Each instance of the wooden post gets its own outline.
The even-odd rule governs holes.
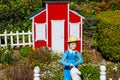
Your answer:
[[[0,37],[0,48],[1,46],[1,35]]]
[[[29,44],[30,47],[31,45],[31,40],[30,29],[28,32]]]
[[[6,29],[4,33],[5,39],[5,46],[7,46],[7,33]]]
[[[24,31],[22,31],[22,41],[24,47],[25,45],[25,40]]]
[[[19,47],[21,44],[21,46],[24,45],[22,46],[29,45],[29,46],[33,45],[32,41],[31,40],[31,34],[33,34],[29,31],[25,33],[23,30],[22,33],[19,33],[17,30],[16,33],[13,33],[12,31],[9,33],[8,34],[6,29],[4,33],[5,34],[0,34],[0,47],[7,46],[8,44],[9,42],[12,48],[13,47],[15,46]],[[26,43],[25,39],[25,35],[28,35],[28,41]],[[22,34],[22,44],[19,40],[19,36],[21,36]],[[3,36],[4,40],[3,38],[4,42],[4,43],[3,45],[1,39]],[[7,37],[9,37],[10,35],[10,42],[9,41],[8,43]],[[16,39],[17,38],[15,43],[14,40],[15,39],[13,39],[15,35]]]
[[[19,47],[19,35],[18,31],[16,31],[17,41],[17,47]]]
[[[35,68],[34,66],[34,80],[40,80],[39,75],[40,77],[40,69],[37,65]]]
[[[11,42],[11,46],[13,49],[13,39],[12,30],[10,33]]]
[[[102,65],[100,67],[100,80],[106,80],[106,66]]]

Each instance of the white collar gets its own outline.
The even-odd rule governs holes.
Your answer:
[[[69,49],[70,54],[71,53],[75,53],[76,52]]]

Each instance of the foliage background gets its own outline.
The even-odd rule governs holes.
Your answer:
[[[119,62],[120,60],[120,51],[119,53],[120,49],[120,20],[119,16],[120,14],[120,10],[115,10],[117,11],[111,11],[101,12],[101,13],[97,15],[98,20],[99,18],[99,23],[97,25],[96,37],[97,37],[96,39],[98,47],[98,48],[100,51],[103,57],[107,59],[115,62]]]
[[[2,33],[6,28],[9,33],[9,31],[13,31],[13,32],[17,30],[20,31],[24,30],[25,31],[31,30],[31,22],[28,17],[32,12],[37,10],[41,8],[42,7],[42,3],[41,0],[0,0],[0,33]]]
[[[119,64],[106,61],[101,57],[101,54],[105,56],[105,59],[112,58],[112,59],[108,59],[113,61],[119,60],[119,55],[117,55],[117,50],[119,53],[119,40],[117,39],[112,38],[113,34],[112,36],[113,31],[119,38],[119,33],[116,24],[117,21],[118,27],[119,25],[119,15],[115,10],[120,10],[120,1],[118,0],[71,0],[70,7],[70,8],[74,10],[85,17],[83,29],[83,39],[84,41],[90,43],[83,46],[83,53],[84,64],[79,67],[81,71],[84,76],[84,79],[93,80],[99,80],[99,66],[104,63],[106,66],[108,70],[107,69],[107,74],[108,78],[110,77],[115,78],[115,80],[119,77],[120,73],[120,66]],[[47,57],[46,50],[41,49],[33,51],[32,48],[24,47],[17,51],[18,52],[14,51],[14,52],[9,48],[4,49],[0,48],[0,55],[7,51],[7,53],[11,55],[11,56],[2,55],[4,56],[2,57],[8,57],[6,58],[10,60],[6,60],[1,61],[0,66],[0,72],[1,70],[3,74],[4,72],[5,71],[2,71],[7,69],[9,71],[6,71],[5,75],[7,74],[8,75],[4,77],[0,75],[0,79],[3,80],[10,78],[14,78],[11,80],[18,78],[20,79],[18,80],[24,80],[24,76],[21,72],[25,73],[23,74],[32,73],[27,75],[27,78],[32,78],[31,75],[33,75],[33,71],[34,66],[38,65],[41,69],[41,80],[59,80],[63,78],[63,66],[61,66],[59,62],[60,58],[60,56],[56,55],[51,55],[54,53],[50,51],[48,56]],[[45,4],[40,0],[0,0],[0,33],[3,33],[6,28],[8,32],[11,31],[15,32],[16,30],[20,31],[24,30],[25,31],[31,30],[31,22],[28,17],[30,14],[37,10],[41,9]],[[103,41],[105,37],[105,39],[111,41],[109,44],[108,41],[106,41],[100,42],[102,38]],[[105,31],[106,32],[101,35],[101,33],[101,28],[103,32]],[[115,20],[116,22],[113,22],[111,18],[115,19]],[[14,76],[17,72],[19,76]],[[95,34],[96,29],[98,31],[96,35]],[[98,13],[98,8],[101,9]],[[95,47],[99,47],[100,50],[99,50]],[[105,18],[104,22],[101,20]],[[106,57],[105,55],[107,50],[107,55]],[[101,19],[100,20],[99,22],[97,18]],[[111,57],[111,52],[112,54],[113,57]],[[116,48],[112,48],[112,46],[115,47]],[[94,48],[97,50],[94,51]],[[104,43],[106,44],[104,47]],[[108,7],[109,5],[109,8],[105,8]],[[118,14],[117,16],[114,15]],[[104,18],[101,17],[105,16],[104,17]],[[109,33],[105,34],[107,32]],[[111,35],[111,37],[108,35]],[[27,49],[32,49],[30,50]],[[15,55],[18,54],[17,56]]]

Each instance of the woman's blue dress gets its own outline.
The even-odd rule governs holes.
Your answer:
[[[72,64],[77,67],[80,63],[81,65],[83,61],[82,62],[82,57],[80,53],[78,52],[72,52],[69,50],[65,51],[65,52],[62,57],[61,62],[61,64],[65,66],[64,69],[64,80],[72,80],[70,72],[71,67],[70,69],[70,64]]]

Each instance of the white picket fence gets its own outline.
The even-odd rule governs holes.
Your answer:
[[[102,65],[100,67],[100,80],[106,80],[106,66]],[[35,66],[34,69],[34,76],[33,74],[34,78],[33,80],[40,80],[40,68],[37,66]],[[112,78],[109,78],[109,80],[112,80]],[[120,78],[118,79],[119,80],[120,80]]]
[[[22,31],[21,33],[17,31],[15,32],[17,33],[13,33],[12,31],[9,33],[8,34],[6,29],[4,33],[5,34],[0,34],[0,47],[7,46],[9,44],[12,46],[10,47],[18,46],[16,47],[28,45],[30,46],[33,45],[32,38],[32,32],[30,32],[30,30],[27,32]],[[28,36],[28,38],[26,42],[25,36]],[[22,36],[22,40],[21,41],[20,36]],[[12,40],[14,39],[15,36],[16,38],[16,40]],[[8,36],[10,38],[8,42]],[[16,41],[18,42],[13,42]],[[3,44],[2,42],[3,40]]]

